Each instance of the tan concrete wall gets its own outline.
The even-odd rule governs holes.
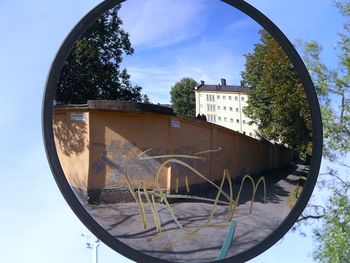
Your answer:
[[[64,173],[71,186],[80,189],[87,189],[89,158],[89,113],[78,109],[64,110],[56,109],[53,118],[53,124],[54,138],[59,159]],[[71,120],[71,114],[84,114],[86,119],[84,120]]]
[[[168,155],[186,155],[202,157],[206,160],[191,159],[180,157],[175,158],[185,162],[211,181],[221,180],[224,169],[228,169],[232,178],[239,176],[244,170],[246,174],[251,174],[266,170],[283,167],[291,162],[293,157],[291,150],[267,142],[263,142],[219,126],[186,118],[185,117],[154,113],[113,111],[85,109],[86,114],[89,118],[85,123],[86,132],[82,134],[74,134],[85,129],[76,129],[77,125],[84,125],[69,120],[69,113],[73,111],[67,108],[65,114],[60,110],[55,110],[54,127],[61,125],[67,135],[59,137],[55,131],[55,139],[61,163],[68,180],[73,186],[88,189],[107,189],[122,185],[126,186],[126,173],[134,188],[138,187],[141,181],[145,182],[147,188],[156,188],[155,176],[161,164],[171,157],[153,159],[149,157]],[[174,191],[176,187],[185,187],[185,177],[190,185],[202,184],[205,180],[183,165],[175,163],[170,163],[160,171],[159,183],[161,188]],[[74,138],[81,138],[84,145],[83,151],[67,153],[61,145],[60,139],[69,145]],[[214,151],[196,155],[198,152],[212,150]],[[147,150],[146,154],[139,156],[142,152]]]
[[[152,114],[113,112],[95,111],[90,113],[91,148],[90,153],[89,180],[88,188],[112,188],[118,185],[127,185],[125,175],[127,174],[133,186],[137,187],[142,180],[148,188],[156,188],[154,176],[160,164],[160,160],[141,160],[136,157],[146,150],[151,150],[145,156],[163,155],[168,154],[169,137],[167,130],[169,118]],[[168,169],[163,169],[160,180],[162,187],[166,188],[167,177]]]

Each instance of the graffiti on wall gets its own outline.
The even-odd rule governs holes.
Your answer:
[[[204,162],[208,161],[208,155],[218,153],[223,149],[219,147],[218,149],[200,151],[190,155],[186,154],[182,154],[178,151],[174,154],[167,154],[161,149],[147,149],[143,151],[137,150],[131,143],[123,145],[118,142],[113,142],[93,165],[97,174],[102,171],[104,166],[109,166],[114,177],[123,177],[130,192],[138,207],[141,225],[146,230],[150,225],[155,226],[156,234],[149,241],[160,239],[166,236],[170,238],[173,231],[180,231],[184,234],[179,238],[175,239],[165,244],[163,249],[168,249],[184,241],[192,238],[205,228],[228,228],[227,236],[218,258],[225,258],[229,247],[231,243],[236,225],[239,224],[235,217],[244,184],[251,183],[252,189],[251,203],[249,213],[253,213],[253,205],[258,187],[262,185],[264,192],[264,203],[266,198],[266,185],[265,178],[261,177],[256,181],[249,175],[242,176],[242,180],[237,192],[234,196],[233,187],[233,183],[228,169],[223,169],[220,184],[216,183],[190,164],[194,161],[199,161]],[[212,204],[210,213],[209,213],[205,223],[193,229],[185,227],[174,211],[169,199],[184,199],[207,202]],[[189,177],[186,173],[178,173],[175,182],[175,193],[171,193],[164,190],[160,181],[161,172],[163,168],[175,164],[189,171],[203,181],[211,185],[216,191],[214,198],[191,195],[191,180],[193,176]],[[159,212],[159,204],[166,208],[177,228],[170,230],[166,230],[162,228]],[[214,223],[213,220],[218,205],[227,206],[226,222]],[[179,183],[179,179],[185,182],[186,193],[178,193]],[[153,222],[147,221],[146,212],[146,206],[151,210]],[[146,181],[153,180],[154,185],[153,189],[148,189]],[[135,173],[138,173],[138,169],[143,169],[148,166],[146,171],[142,171],[141,176],[135,178]],[[228,191],[224,189],[224,183],[228,184]],[[186,148],[186,153],[190,150]]]

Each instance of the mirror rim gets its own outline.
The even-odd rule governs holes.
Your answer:
[[[64,63],[74,43],[79,37],[99,16],[112,7],[126,1],[124,0],[105,0],[99,4],[80,20],[66,38],[57,53],[50,68],[45,87],[42,105],[42,130],[45,150],[50,167],[56,182],[60,190],[66,201],[76,215],[85,226],[99,239],[115,251],[132,260],[139,262],[169,262],[158,258],[156,258],[140,252],[128,246],[114,237],[98,224],[84,208],[71,188],[65,176],[59,161],[54,140],[52,123],[53,105],[53,100],[55,95],[60,73]],[[322,155],[323,136],[322,123],[320,108],[315,89],[310,76],[301,58],[292,44],[277,26],[263,14],[254,7],[242,0],[220,0],[239,10],[251,18],[268,31],[281,46],[289,57],[296,69],[306,92],[312,119],[313,143],[311,163],[308,178],[303,190],[296,204],[282,223],[263,240],[251,248],[234,256],[219,261],[222,262],[245,262],[259,255],[271,247],[277,242],[290,230],[305,208],[310,198],[316,183],[320,167]]]

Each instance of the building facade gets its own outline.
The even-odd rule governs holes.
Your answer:
[[[206,85],[203,80],[199,85],[195,87],[196,109],[196,115],[200,114],[200,115],[204,114],[209,122],[228,128],[254,138],[259,138],[257,132],[257,125],[251,122],[251,119],[244,114],[243,109],[247,106],[248,94],[247,96],[248,89],[241,86],[237,86],[227,85],[225,79],[221,79],[221,83],[218,85]]]

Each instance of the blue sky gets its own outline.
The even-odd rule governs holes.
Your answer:
[[[128,0],[122,7],[120,14],[124,22],[124,27],[129,34],[135,49],[135,54],[124,57],[124,64],[131,76],[131,81],[143,87],[144,92],[150,96],[152,102],[169,103],[170,99],[169,91],[172,86],[183,77],[193,77],[196,81],[203,80],[207,83],[214,84],[219,83],[221,78],[225,78],[229,84],[239,84],[241,79],[240,73],[243,69],[245,60],[243,55],[252,51],[254,43],[258,41],[258,31],[261,27],[254,20],[223,2],[208,0],[174,1],[170,9],[167,1],[159,0],[147,1],[140,7],[138,1]]]
[[[51,63],[60,45],[65,37],[83,15],[101,1],[95,0],[56,1],[50,0],[34,0],[20,1],[0,0],[0,86],[2,97],[0,105],[1,150],[0,157],[0,172],[3,186],[0,195],[1,214],[0,219],[0,244],[3,262],[90,262],[90,251],[84,247],[85,240],[80,234],[89,234],[88,230],[82,225],[68,206],[59,191],[51,174],[45,155],[41,131],[41,103],[46,77]],[[243,28],[252,33],[245,39],[254,39],[253,26],[237,14],[236,19],[220,25],[215,23],[215,17],[227,11],[222,5],[210,13],[204,11],[213,7],[213,1],[176,1],[176,11],[182,15],[169,21],[165,18],[172,14],[159,0],[158,10],[147,8],[148,1],[143,1],[142,6],[135,1],[129,0],[121,14],[132,18],[128,24],[126,18],[124,25],[134,29],[135,56],[124,60],[132,75],[132,81],[143,86],[154,102],[167,102],[169,85],[189,71],[194,78],[218,82],[220,77],[226,77],[229,83],[235,84],[239,79],[237,72],[242,64],[237,55],[241,54],[247,46],[236,45],[240,40],[233,33],[225,35],[226,30],[238,31]],[[342,18],[329,0],[295,0],[291,1],[269,0],[248,0],[265,14],[294,42],[298,40],[316,40],[324,46],[323,60],[330,66],[335,65],[336,60],[333,49],[342,26]],[[313,262],[309,256],[313,247],[313,240],[291,233],[269,250],[250,262],[306,262]],[[102,244],[100,251],[100,262],[130,262]],[[207,74],[207,63],[199,63],[199,57],[204,53],[215,65]],[[161,13],[152,27],[137,31],[145,23],[151,23],[152,12]],[[225,36],[225,42],[208,33],[212,28],[220,28],[220,36]],[[208,45],[213,45],[215,52],[208,52]],[[153,59],[156,49],[160,60]],[[153,83],[144,75],[154,76]],[[137,5],[138,14],[130,10]],[[191,26],[186,29],[184,21]],[[319,194],[313,198],[322,199]],[[235,70],[223,71],[230,67]],[[233,46],[228,54],[228,46]],[[136,22],[141,17],[145,20]]]

